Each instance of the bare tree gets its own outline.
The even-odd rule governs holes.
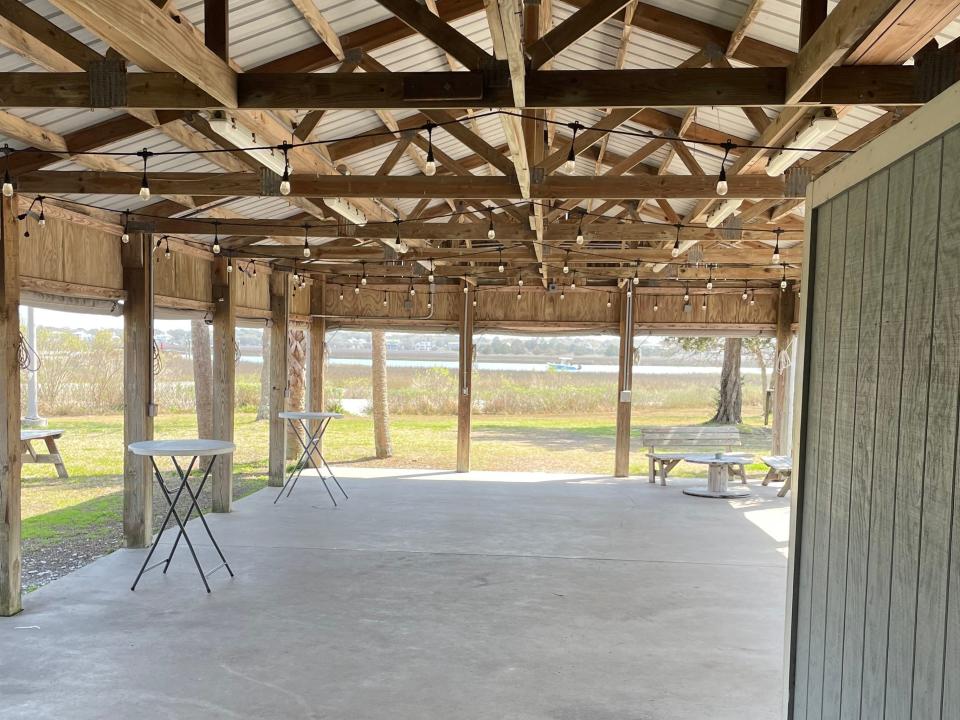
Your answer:
[[[213,400],[211,346],[209,328],[204,320],[191,320],[191,350],[193,366],[195,403],[198,425],[198,433],[201,438],[209,438],[213,436]]]
[[[261,332],[262,338],[261,342],[262,348],[262,358],[260,374],[260,394],[256,417],[256,421],[265,420],[269,418],[270,378],[270,366],[269,362],[270,356],[270,334],[265,327]]]
[[[387,376],[387,355],[385,335],[384,330],[373,330],[372,335],[372,397],[374,428],[375,454],[377,458],[386,458],[392,456],[392,444],[390,435]]]

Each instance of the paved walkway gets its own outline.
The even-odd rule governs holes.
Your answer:
[[[780,717],[787,502],[758,484],[747,501],[717,501],[682,495],[683,479],[665,488],[639,481],[560,475],[373,470],[357,468],[341,471],[350,499],[334,510],[316,480],[304,476],[293,495],[274,506],[270,488],[240,501],[229,516],[211,516],[211,525],[237,576],[215,573],[207,596],[187,553],[179,551],[169,574],[149,573],[134,594],[128,589],[145,551],[120,550],[25,597],[25,612],[0,621],[0,716],[7,720],[52,718],[78,720],[118,717],[193,719],[334,718],[340,720],[703,720],[773,720]],[[212,564],[213,548],[202,546],[202,559]]]

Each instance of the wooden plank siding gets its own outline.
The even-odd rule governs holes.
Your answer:
[[[811,259],[803,419],[798,504],[800,512],[792,643],[791,716],[793,720],[880,718],[903,720],[955,717],[960,698],[960,502],[957,477],[960,455],[960,126],[816,207],[811,218]]]

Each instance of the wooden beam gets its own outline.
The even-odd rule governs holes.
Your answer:
[[[270,311],[272,324],[269,328],[270,335],[269,368],[270,385],[269,400],[269,436],[268,485],[276,487],[283,486],[285,478],[286,442],[285,421],[279,417],[279,413],[286,410],[287,386],[287,340],[289,316],[290,288],[290,277],[288,273],[276,271],[270,274],[269,283]]]
[[[745,39],[749,29],[761,11],[764,0],[750,0],[750,3],[732,32],[724,54],[728,57],[733,56],[743,40]]]
[[[620,108],[609,112],[606,116],[589,128],[582,130],[573,142],[573,154],[577,156],[607,135],[611,130],[615,129],[632,118],[639,111],[635,108]],[[568,160],[571,143],[567,141],[565,145],[543,160],[539,166],[546,173],[553,172]]]
[[[460,306],[459,321],[458,401],[458,419],[457,462],[456,471],[461,473],[470,471],[471,430],[472,410],[472,382],[474,313],[473,300],[469,293],[461,293],[462,297],[457,300]],[[464,288],[468,287],[465,283]]]
[[[290,197],[335,197],[368,198],[373,197],[474,199],[481,197],[517,198],[521,195],[515,178],[470,176],[466,177],[376,176],[293,175]],[[708,177],[635,175],[631,176],[549,176],[531,186],[531,197],[541,199],[578,197],[604,199],[639,198],[718,198],[715,179]],[[142,176],[137,172],[108,172],[39,171],[18,177],[20,192],[43,194],[80,193],[138,195]],[[208,196],[262,196],[260,176],[247,173],[191,173],[148,173],[151,190],[164,195],[196,191]],[[787,193],[784,178],[753,174],[730,177],[727,198],[766,199],[795,197]]]
[[[487,53],[423,5],[413,0],[378,0],[379,3],[392,12],[405,23],[426,37],[455,58],[469,70],[478,70],[489,64],[493,59]]]
[[[530,60],[530,68],[535,70],[543,66],[570,45],[622,9],[628,4],[628,0],[591,0],[525,50]]]
[[[629,290],[620,291],[619,314],[619,327],[620,335],[617,409],[616,422],[614,477],[629,477],[631,427],[633,362],[634,313],[636,307],[633,293]]]
[[[820,25],[809,41],[802,46],[795,60],[787,69],[785,104],[790,105],[802,99],[831,68],[841,62],[858,43],[879,23],[904,0],[863,0],[859,2],[840,2]]]
[[[133,232],[128,243],[121,246],[121,258],[123,266],[123,284],[126,295],[124,307],[124,461],[123,522],[125,543],[127,547],[138,548],[148,547],[152,542],[152,490],[153,474],[149,458],[132,454],[126,448],[131,443],[153,439],[155,408],[153,404],[153,288],[152,235]]]
[[[800,22],[799,47],[806,45],[826,18],[828,11],[828,4],[827,0],[801,0],[800,5]]]
[[[77,19],[145,70],[170,69],[178,73],[226,107],[237,107],[236,73],[215,53],[196,42],[190,31],[174,23],[166,13],[147,0],[54,0],[54,4]]]
[[[0,422],[0,446],[3,456],[0,466],[0,616],[11,616],[21,611],[21,481],[22,449],[20,439],[20,369],[18,359],[18,350],[20,346],[19,303],[20,299],[19,260],[20,227],[17,218],[18,211],[17,196],[0,198],[0,304],[0,365],[3,369],[0,384],[0,407],[2,411]]]
[[[895,11],[891,12],[862,39],[844,61],[848,64],[902,64],[915,56],[932,39],[936,38],[940,32],[960,15],[960,0],[904,0],[897,5]]]
[[[228,260],[222,257],[215,257],[212,264],[212,294],[214,305],[212,329],[213,369],[213,438],[232,442],[234,438],[235,384],[236,370],[236,323],[237,273],[228,272]],[[230,512],[232,507],[233,487],[233,455],[224,455],[215,459],[212,480],[212,512]]]
[[[327,46],[337,59],[344,60],[345,54],[339,38],[328,21],[324,17],[313,0],[292,0],[293,4],[301,13],[308,24]]]
[[[434,122],[443,124],[442,129],[479,155],[505,175],[511,175],[514,171],[513,163],[502,154],[469,128],[455,120],[451,114],[443,110],[423,110],[424,114]]]
[[[0,44],[21,55],[50,71],[85,71],[90,63],[99,61],[103,58],[96,52],[23,3],[18,0],[0,0]]]
[[[218,57],[225,61],[229,59],[229,0],[204,0],[204,39],[206,47]]]

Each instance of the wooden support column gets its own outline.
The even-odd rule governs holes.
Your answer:
[[[458,431],[457,454],[457,472],[470,472],[470,444],[472,401],[472,375],[474,311],[472,293],[461,293],[461,306],[458,373]]]
[[[285,421],[279,418],[278,414],[286,409],[287,387],[287,342],[289,311],[289,273],[275,271],[270,274],[270,305],[271,317],[270,338],[270,356],[269,435],[269,472],[268,485],[278,487],[282,486],[285,478],[285,448],[286,442]]]
[[[3,197],[0,206],[0,362],[3,372],[0,382],[0,451],[2,455],[0,462],[0,616],[14,615],[22,610],[21,591],[21,473],[20,412],[21,408],[18,351],[20,334],[19,325],[19,232],[17,196]]]
[[[123,526],[126,546],[133,548],[147,547],[152,541],[152,470],[149,458],[134,455],[126,449],[130,443],[153,439],[155,408],[153,401],[153,277],[151,257],[152,235],[144,233],[131,233],[130,241],[122,246],[123,284],[126,295],[124,306],[124,463]]]
[[[774,360],[774,380],[772,434],[772,451],[773,455],[790,454],[791,450],[790,432],[789,397],[791,382],[793,375],[791,368],[787,368],[781,373],[777,370],[781,353],[787,352],[794,335],[792,328],[795,311],[796,294],[792,285],[778,295],[777,311],[776,354]]]
[[[621,293],[620,306],[620,338],[615,457],[614,477],[625,477],[629,476],[631,429],[633,349],[634,327],[634,297],[632,292],[628,289]]]
[[[212,290],[214,302],[213,323],[213,435],[215,439],[234,441],[235,384],[236,368],[236,285],[235,274],[227,271],[227,259],[217,256],[212,263]],[[216,458],[212,478],[212,512],[230,512],[232,504],[233,476],[233,455],[226,455]]]

